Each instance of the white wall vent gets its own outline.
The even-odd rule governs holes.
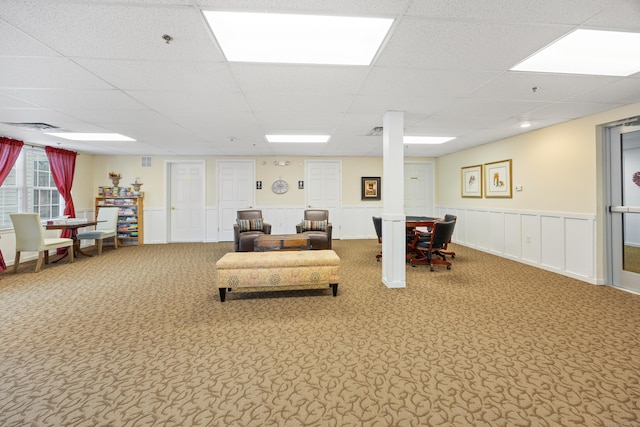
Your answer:
[[[151,157],[152,156],[142,156],[141,159],[141,167],[144,168],[150,168],[152,164]]]

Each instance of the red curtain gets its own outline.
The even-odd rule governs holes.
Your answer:
[[[72,198],[71,193],[75,169],[75,164],[77,153],[61,149],[46,146],[45,151],[49,161],[53,178],[57,188],[65,201],[65,205],[64,214],[71,218],[75,218],[75,210]],[[70,237],[72,230],[63,230],[60,237]],[[66,251],[66,248],[59,248],[58,253]]]
[[[4,137],[0,137],[0,187],[10,172],[17,159],[24,144],[22,141],[12,139]],[[1,250],[0,253],[0,273],[6,269],[6,265]]]
[[[0,137],[0,186],[2,184],[10,172],[17,159],[24,144],[22,141],[12,139],[4,137]]]

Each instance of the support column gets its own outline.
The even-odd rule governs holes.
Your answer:
[[[406,288],[406,231],[404,209],[404,148],[403,144],[404,124],[404,113],[397,111],[387,111],[383,117],[383,167],[382,194],[384,200],[382,222],[382,281],[388,288]]]

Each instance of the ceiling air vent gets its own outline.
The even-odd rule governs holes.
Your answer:
[[[7,122],[5,124],[26,129],[41,131],[45,131],[59,129],[59,127],[55,126],[45,123],[27,123],[29,122],[22,123],[15,123]]]
[[[383,134],[383,127],[375,127],[365,135],[369,136],[379,136]]]

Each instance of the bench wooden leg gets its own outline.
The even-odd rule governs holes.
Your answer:
[[[337,292],[338,284],[331,284],[329,285],[332,289],[333,295],[334,297],[337,296]]]
[[[226,288],[219,288],[219,293],[221,302],[224,302],[225,300],[226,292]]]

